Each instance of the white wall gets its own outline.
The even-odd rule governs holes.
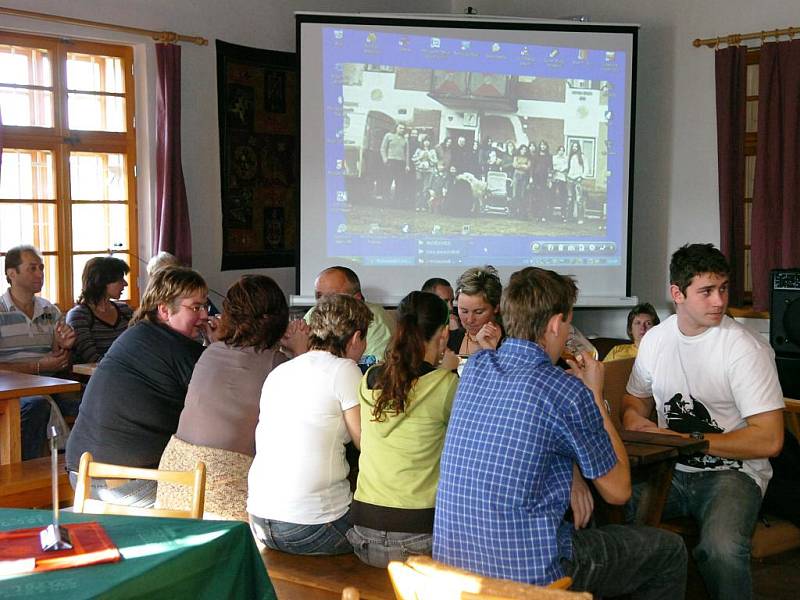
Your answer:
[[[782,0],[667,0],[453,0],[453,12],[462,13],[471,5],[480,14],[510,15],[550,19],[585,14],[593,22],[635,23],[641,25],[639,43],[633,210],[632,259],[632,293],[654,304],[663,318],[669,313],[667,289],[669,257],[676,248],[687,242],[719,242],[719,233],[714,76],[714,52],[708,48],[693,48],[692,40],[800,25],[800,3]],[[626,310],[584,310],[575,315],[576,324],[585,331],[606,335],[624,335]],[[762,329],[764,324],[748,323]]]
[[[449,12],[449,0],[303,0],[292,2],[280,0],[86,0],[3,0],[3,7],[47,13],[149,29],[173,31],[207,38],[210,44],[204,47],[182,43],[182,153],[193,239],[193,266],[205,275],[210,286],[223,292],[242,272],[220,270],[222,248],[215,39],[258,48],[283,51],[295,51],[295,32],[294,11],[367,12],[390,11]],[[152,215],[151,199],[155,191],[153,149],[149,150],[149,140],[154,140],[155,102],[155,63],[153,43],[146,38],[96,29],[69,26],[0,15],[0,28],[127,43],[134,46],[137,72],[137,114],[139,154],[140,237],[139,256],[149,258]],[[259,271],[274,278],[287,293],[294,293],[294,269],[264,269]]]
[[[194,246],[194,266],[205,274],[213,288],[224,290],[241,272],[219,270],[222,247],[214,39],[273,50],[294,51],[294,10],[451,12],[461,14],[471,5],[481,14],[552,18],[585,14],[594,22],[640,23],[635,175],[633,217],[632,293],[655,304],[663,317],[668,313],[667,267],[671,251],[687,241],[719,241],[717,198],[714,69],[713,50],[691,46],[693,38],[800,25],[800,3],[783,0],[669,0],[432,0],[348,0],[344,1],[218,0],[4,0],[4,6],[204,36],[211,41],[207,48],[183,44],[183,163],[189,200]],[[137,104],[152,128],[154,87],[152,75],[152,44],[140,38],[0,16],[0,27],[129,41],[138,44],[136,56],[149,64],[151,78],[139,84],[146,101]],[[582,311],[575,319],[587,332],[609,335],[625,332],[625,310]],[[294,269],[263,270],[290,292],[294,290]],[[154,185],[143,185],[146,175],[140,178],[140,194],[147,195]],[[149,256],[149,242],[143,242],[140,252]],[[142,215],[146,226],[150,215]]]

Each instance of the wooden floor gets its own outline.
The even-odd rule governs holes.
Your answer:
[[[800,597],[800,549],[759,560],[753,560],[751,565],[754,587],[754,596],[756,600],[795,600]],[[698,574],[690,571],[687,594],[687,600],[704,600],[708,597]]]

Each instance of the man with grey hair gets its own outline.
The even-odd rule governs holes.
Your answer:
[[[70,367],[70,352],[77,338],[74,330],[64,322],[58,307],[37,295],[44,285],[44,262],[41,254],[35,247],[28,245],[19,245],[7,251],[5,257],[5,275],[10,287],[0,298],[0,369],[38,375],[51,375]],[[22,397],[20,404],[22,439],[22,460],[39,457],[44,447],[50,411],[49,401],[43,396]],[[77,402],[59,398],[59,404],[67,414],[77,411]]]
[[[353,270],[343,266],[334,266],[325,269],[318,275],[315,281],[315,297],[318,301],[322,297],[334,294],[346,294],[363,301],[372,313],[373,319],[367,331],[365,356],[373,356],[377,360],[382,360],[393,331],[392,320],[382,306],[366,301],[361,289],[360,281],[357,275]],[[304,318],[306,322],[310,322],[310,318],[315,308],[311,308],[306,314]]]

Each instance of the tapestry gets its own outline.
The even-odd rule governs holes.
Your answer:
[[[222,270],[295,266],[299,197],[298,164],[298,77],[295,54],[244,47],[216,40],[223,241]]]

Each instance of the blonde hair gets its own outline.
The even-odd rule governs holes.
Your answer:
[[[482,267],[473,267],[464,272],[458,279],[456,283],[455,293],[456,301],[459,295],[463,293],[468,296],[474,296],[481,295],[491,306],[496,307],[500,304],[502,292],[502,285],[496,269],[489,265]]]
[[[169,305],[171,313],[176,311],[179,300],[199,292],[207,295],[208,289],[206,282],[199,273],[190,268],[175,266],[167,266],[156,271],[150,279],[144,292],[139,306],[129,323],[130,327],[143,320],[159,323],[158,312],[159,305],[164,304]]]
[[[320,298],[309,320],[310,333],[309,338],[309,349],[316,350],[324,350],[340,357],[345,357],[347,344],[356,331],[360,331],[365,339],[369,325],[373,319],[372,313],[364,302],[346,294],[333,294]]]

